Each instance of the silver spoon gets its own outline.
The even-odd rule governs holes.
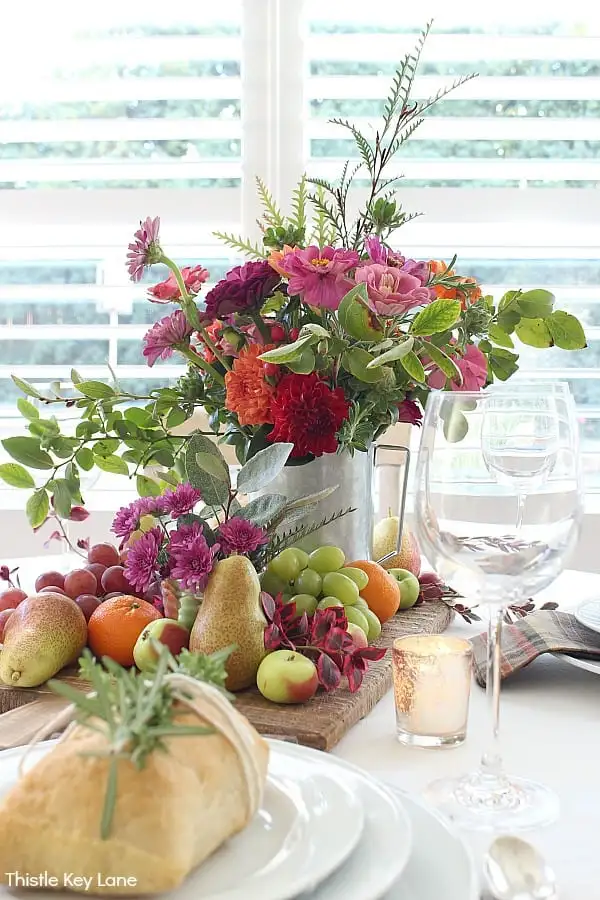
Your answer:
[[[498,900],[556,900],[557,896],[556,876],[538,850],[526,841],[515,837],[505,836],[494,840],[485,856],[484,863],[484,871],[488,885],[494,897]]]

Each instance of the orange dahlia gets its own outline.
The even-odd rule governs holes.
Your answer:
[[[226,408],[237,414],[239,421],[241,425],[260,425],[273,422],[271,414],[271,403],[275,388],[265,380],[265,363],[258,359],[259,355],[275,347],[275,344],[251,344],[241,351],[232,368],[225,376],[226,388]]]
[[[475,279],[470,277],[462,277],[459,282],[452,286],[437,284],[432,285],[437,298],[452,299],[460,299],[463,310],[469,305],[474,303],[481,298],[482,294],[481,290]],[[448,269],[443,261],[432,261],[428,262],[430,270],[433,275],[455,276],[454,270]]]

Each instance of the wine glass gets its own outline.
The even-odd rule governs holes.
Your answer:
[[[506,607],[541,591],[556,579],[579,536],[583,511],[577,428],[572,398],[566,386],[530,385],[479,392],[433,393],[429,397],[425,413],[416,473],[415,528],[425,554],[441,578],[472,602],[487,606],[489,615],[488,640],[487,695],[493,737],[477,771],[457,778],[437,780],[428,790],[429,798],[459,824],[475,830],[524,830],[553,820],[559,811],[556,796],[543,785],[504,775],[498,743],[501,629]]]

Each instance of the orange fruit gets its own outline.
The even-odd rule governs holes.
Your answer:
[[[383,624],[398,611],[401,597],[400,587],[395,579],[380,565],[373,561],[359,560],[345,563],[347,566],[362,569],[368,576],[369,582],[360,592],[360,596],[364,599],[371,610]]]
[[[93,612],[88,623],[88,644],[93,653],[100,658],[106,656],[123,666],[129,667],[134,665],[133,649],[140,634],[149,622],[162,617],[156,608],[145,600],[127,595],[123,595],[103,601]]]

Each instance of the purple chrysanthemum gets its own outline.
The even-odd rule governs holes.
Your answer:
[[[151,497],[144,497],[136,500],[127,506],[120,508],[115,515],[111,529],[113,533],[127,541],[138,528],[141,517],[145,515],[150,515],[161,511],[161,498]]]
[[[136,590],[141,592],[147,590],[152,582],[156,579],[159,570],[158,557],[162,544],[164,533],[156,526],[141,536],[129,549],[125,566],[125,576],[127,580]]]
[[[147,217],[142,223],[140,220],[140,228],[134,233],[134,241],[128,245],[127,266],[131,280],[136,282],[141,280],[145,267],[149,266],[160,261],[162,253],[158,240],[160,221],[159,217],[153,218]]]
[[[163,512],[170,513],[172,519],[176,519],[181,516],[191,512],[196,504],[201,498],[201,492],[188,483],[183,483],[178,485],[174,490],[167,489],[161,497],[161,508]]]
[[[170,532],[169,537],[169,552],[173,555],[183,549],[187,549],[199,535],[203,533],[199,523],[195,522],[189,525],[181,525],[175,530]]]
[[[151,368],[159,358],[166,359],[172,355],[173,349],[189,344],[189,339],[193,330],[184,313],[178,309],[169,316],[163,318],[154,324],[150,330],[143,337],[144,344],[143,354],[147,359],[148,364]]]
[[[264,529],[247,520],[240,517],[235,517],[220,525],[218,533],[222,552],[229,554],[237,553],[246,554],[256,550],[268,541],[268,537]]]
[[[172,562],[170,575],[178,581],[182,587],[200,591],[204,589],[214,565],[214,558],[220,547],[216,544],[210,548],[203,534],[199,534],[194,538],[174,547],[171,542],[170,553]]]

